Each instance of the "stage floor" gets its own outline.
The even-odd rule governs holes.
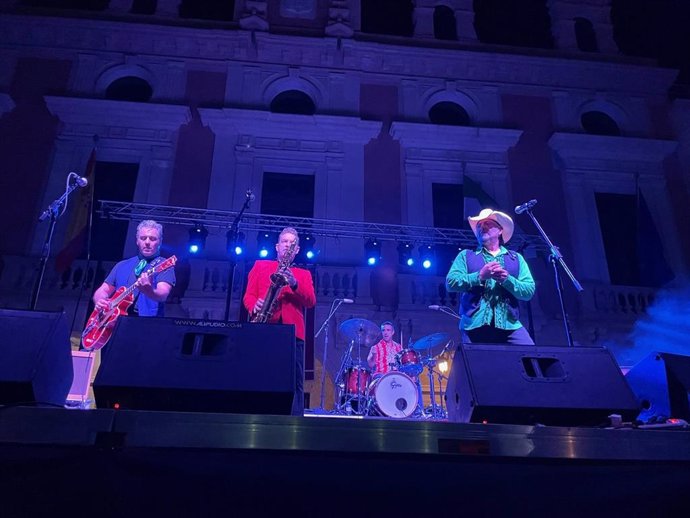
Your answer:
[[[658,516],[687,509],[690,486],[690,430],[624,429],[468,424],[309,414],[305,417],[107,410],[75,410],[52,408],[0,407],[0,469],[4,516],[33,516],[64,508],[107,516],[173,513],[177,516],[219,514],[263,515],[279,513],[318,515],[415,515],[448,514],[570,516],[620,516],[648,512]]]

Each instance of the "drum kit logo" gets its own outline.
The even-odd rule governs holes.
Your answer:
[[[379,327],[369,320],[356,318],[344,321],[340,326],[340,331],[349,341],[349,345],[343,355],[338,373],[335,378],[336,392],[335,414],[404,419],[446,419],[446,414],[443,404],[442,394],[435,394],[434,375],[441,380],[445,376],[435,370],[437,358],[448,350],[452,341],[448,333],[435,333],[424,337],[410,344],[395,354],[395,361],[389,364],[391,369],[385,373],[378,373],[372,370],[366,360],[371,348],[379,342],[381,334]],[[425,408],[422,399],[421,383],[419,378],[426,367],[429,378],[430,407]]]

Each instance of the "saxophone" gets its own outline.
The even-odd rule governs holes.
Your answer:
[[[271,282],[264,299],[264,303],[261,309],[250,318],[251,323],[264,323],[268,322],[277,307],[278,297],[282,288],[286,286],[288,282],[285,272],[289,269],[295,257],[296,253],[297,242],[293,241],[281,260],[279,260],[278,268],[270,277]]]

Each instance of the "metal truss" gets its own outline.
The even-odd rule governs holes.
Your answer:
[[[244,212],[238,230],[245,232],[279,232],[287,226],[295,228],[299,233],[338,239],[373,239],[418,245],[454,245],[460,247],[475,247],[477,242],[474,234],[468,230],[336,220],[261,214]],[[103,200],[99,200],[100,206],[98,211],[101,217],[118,220],[137,220],[152,219],[162,224],[171,224],[191,226],[197,225],[224,230],[229,230],[239,211],[232,211],[170,206]],[[549,251],[539,236],[529,235],[516,232],[511,241],[512,248],[523,250],[528,247],[545,251]]]

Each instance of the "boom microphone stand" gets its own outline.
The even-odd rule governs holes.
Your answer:
[[[86,178],[81,177],[74,172],[70,172],[67,177],[67,183],[65,192],[48,206],[39,217],[39,222],[42,222],[50,218],[49,226],[46,235],[39,264],[39,270],[37,278],[33,288],[30,303],[30,310],[36,310],[38,299],[50,253],[51,243],[57,221],[65,212],[69,195],[78,187],[84,187],[88,184]],[[70,186],[70,179],[74,180]]]
[[[569,348],[574,345],[567,313],[563,296],[563,284],[558,267],[558,263],[561,266],[571,280],[578,293],[584,291],[584,289],[574,276],[564,261],[558,247],[553,244],[533,214],[532,209],[537,202],[536,200],[532,200],[515,208],[516,215],[526,212],[534,224],[549,248],[550,252],[549,258],[554,270],[554,278],[561,308],[566,336]]]
[[[329,334],[328,330],[330,321],[332,317],[343,303],[354,303],[353,299],[334,299],[333,301],[327,317],[314,337],[316,339],[325,329],[324,348],[322,363],[322,370],[320,383],[321,387],[320,400],[319,408],[313,410],[316,413],[324,413],[325,386],[326,368]]]
[[[251,190],[247,190],[244,204],[240,211],[236,216],[230,227],[228,235],[228,243],[236,244],[239,233],[238,227],[243,214],[249,207],[251,202],[255,199],[255,196]],[[224,317],[225,321],[229,320],[230,307],[231,303],[235,271],[237,263],[236,258],[234,254],[234,250],[230,250],[229,254],[231,258],[231,262],[228,275],[225,310]]]

